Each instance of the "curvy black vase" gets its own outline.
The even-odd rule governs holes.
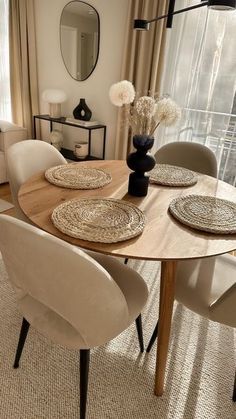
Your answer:
[[[142,197],[147,195],[148,189],[149,177],[145,175],[145,172],[150,171],[154,167],[156,162],[154,157],[150,155],[147,155],[147,151],[152,148],[154,142],[154,138],[147,135],[135,135],[133,138],[133,144],[137,151],[129,154],[127,158],[127,163],[128,167],[134,171],[134,172],[129,175],[129,179],[128,192],[130,195]]]
[[[88,121],[91,119],[92,113],[88,106],[87,105],[84,98],[81,98],[79,103],[75,109],[73,111],[73,115],[75,119],[79,119],[81,120]]]

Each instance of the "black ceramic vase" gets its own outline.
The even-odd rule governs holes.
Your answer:
[[[92,113],[88,106],[87,105],[84,98],[81,98],[79,103],[75,109],[73,111],[73,115],[75,119],[79,119],[81,120],[88,121],[91,119]]]
[[[137,151],[129,154],[127,158],[127,164],[129,168],[134,171],[129,175],[128,193],[131,195],[141,197],[146,196],[148,191],[149,177],[144,173],[150,171],[154,167],[156,162],[154,157],[150,155],[147,155],[148,150],[152,148],[154,142],[154,138],[147,135],[135,135],[133,138],[133,144]]]

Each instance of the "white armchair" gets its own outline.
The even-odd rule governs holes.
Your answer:
[[[0,184],[8,181],[6,162],[6,152],[9,147],[13,144],[23,140],[27,140],[27,130],[24,128],[12,123],[6,121],[0,120]]]

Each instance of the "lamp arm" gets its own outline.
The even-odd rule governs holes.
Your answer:
[[[160,20],[167,17],[168,19],[168,16],[173,15],[171,16],[178,14],[191,10],[205,6],[209,5],[208,4],[208,1],[206,1],[199,4],[185,8],[175,11],[174,11],[170,14],[166,14],[150,20],[145,21],[148,23],[152,23],[152,22]]]
[[[168,15],[166,23],[166,27],[168,28],[172,28],[173,17],[173,13],[175,8],[175,1],[177,0],[169,0]]]

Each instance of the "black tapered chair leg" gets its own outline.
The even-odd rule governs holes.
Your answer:
[[[233,397],[232,398],[233,402],[236,402],[236,371],[235,373],[234,386],[233,393]]]
[[[88,349],[81,349],[80,352],[80,419],[85,419],[86,417],[86,410],[87,398],[88,382],[89,368],[90,354],[90,350]]]
[[[13,367],[16,368],[20,367],[19,366],[19,363],[24,346],[25,342],[28,332],[30,325],[28,321],[24,318],[23,319],[20,334],[17,349],[15,359]]]
[[[141,313],[136,320],[136,326],[138,337],[140,349],[140,352],[144,352],[144,348],[143,335],[142,324],[142,320]]]
[[[127,264],[128,262],[128,258],[125,258],[124,264]]]
[[[150,352],[151,349],[157,337],[158,333],[158,321],[157,323],[154,330],[150,340],[146,351],[149,352]]]

